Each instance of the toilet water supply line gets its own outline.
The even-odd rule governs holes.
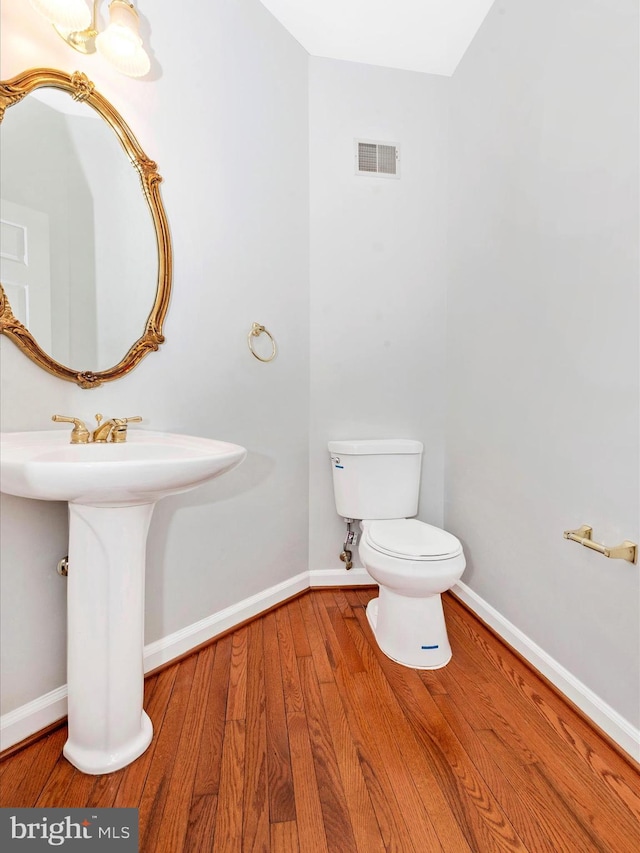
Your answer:
[[[359,535],[357,532],[351,529],[351,525],[355,519],[344,519],[347,525],[347,530],[345,540],[343,545],[343,549],[340,555],[340,560],[344,562],[347,570],[351,569],[353,565],[352,560],[352,547],[358,544]]]

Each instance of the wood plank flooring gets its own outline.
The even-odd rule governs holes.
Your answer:
[[[536,853],[636,853],[640,850],[640,777],[637,770],[451,595],[445,596],[445,608],[454,659],[444,669],[422,673],[395,664],[378,651],[363,609],[376,590],[313,590],[229,634],[147,679],[145,706],[154,724],[155,738],[146,753],[126,769],[102,777],[83,776],[60,756],[67,728],[61,727],[0,763],[0,806],[139,807],[141,853],[246,853],[256,851],[319,853],[396,851],[407,853],[518,851]]]

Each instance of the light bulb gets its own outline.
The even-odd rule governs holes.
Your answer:
[[[99,53],[106,59],[119,71],[129,76],[136,77],[144,76],[150,69],[150,60],[142,45],[142,40],[138,34],[138,18],[136,10],[124,0],[113,0],[109,7],[110,15],[110,25],[96,37],[96,47]]]
[[[90,9],[83,0],[31,0],[31,5],[53,24],[66,31],[78,31],[83,30],[89,26],[92,18]]]

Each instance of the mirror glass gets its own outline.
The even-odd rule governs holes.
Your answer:
[[[85,375],[101,374],[126,359],[131,348],[143,337],[161,286],[169,287],[169,282],[159,280],[159,250],[162,244],[157,231],[157,219],[134,158],[123,146],[116,126],[85,100],[76,101],[68,91],[49,86],[38,87],[7,109],[0,127],[0,278],[13,318],[29,332],[46,358],[38,361],[53,373],[47,359]],[[160,336],[137,357],[134,362],[164,339]],[[120,375],[131,367],[127,363],[121,371],[110,371]],[[76,382],[75,376],[61,376]],[[107,375],[103,381],[118,377]]]

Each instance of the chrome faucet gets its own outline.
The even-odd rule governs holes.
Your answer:
[[[74,444],[101,443],[122,443],[126,441],[128,423],[142,421],[142,417],[138,416],[127,418],[113,418],[103,422],[103,415],[99,413],[96,416],[97,425],[91,434],[82,420],[76,418],[57,415],[51,416],[54,422],[74,423],[71,433],[70,441]]]

